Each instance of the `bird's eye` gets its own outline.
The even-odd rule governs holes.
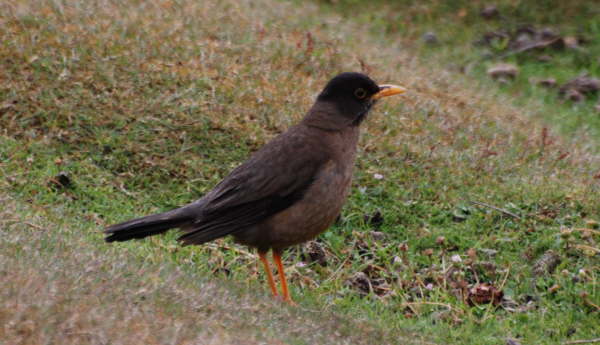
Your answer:
[[[359,88],[355,90],[354,95],[359,99],[364,99],[366,97],[367,93],[363,88]]]

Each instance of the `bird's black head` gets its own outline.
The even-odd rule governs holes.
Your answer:
[[[368,113],[375,101],[371,97],[379,91],[379,86],[370,78],[364,74],[352,72],[346,72],[338,75],[330,80],[318,97],[317,101],[331,102],[338,108],[341,115],[352,118],[354,124],[359,125]]]
[[[391,85],[379,85],[366,75],[354,72],[346,72],[338,75],[330,80],[318,97],[317,103],[333,105],[338,115],[342,116],[344,121],[353,126],[359,125],[365,118],[371,108],[379,98],[404,92],[403,88]]]

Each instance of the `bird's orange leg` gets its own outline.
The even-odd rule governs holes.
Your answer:
[[[294,303],[291,299],[289,293],[287,284],[285,276],[284,269],[281,259],[281,254],[279,251],[273,250],[273,257],[278,269],[279,276],[281,281],[282,291],[284,301],[285,301],[293,305],[294,305]]]
[[[266,252],[259,252],[259,257],[264,266],[265,272],[266,270],[268,282],[272,292],[275,297],[278,296],[277,288],[276,288],[274,280],[270,266],[268,261],[266,257]]]

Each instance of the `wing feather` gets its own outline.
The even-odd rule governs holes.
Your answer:
[[[208,194],[199,201],[202,207],[201,215],[190,225],[183,229],[186,233],[178,239],[186,244],[199,244],[246,229],[265,220],[275,214],[282,211],[301,199],[306,191],[314,181],[321,168],[329,159],[329,155],[318,136],[297,125],[273,140],[256,153],[247,161],[234,170]]]

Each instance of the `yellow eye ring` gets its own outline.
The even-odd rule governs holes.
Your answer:
[[[366,97],[367,93],[363,88],[359,88],[355,90],[354,95],[359,99],[364,99]]]

